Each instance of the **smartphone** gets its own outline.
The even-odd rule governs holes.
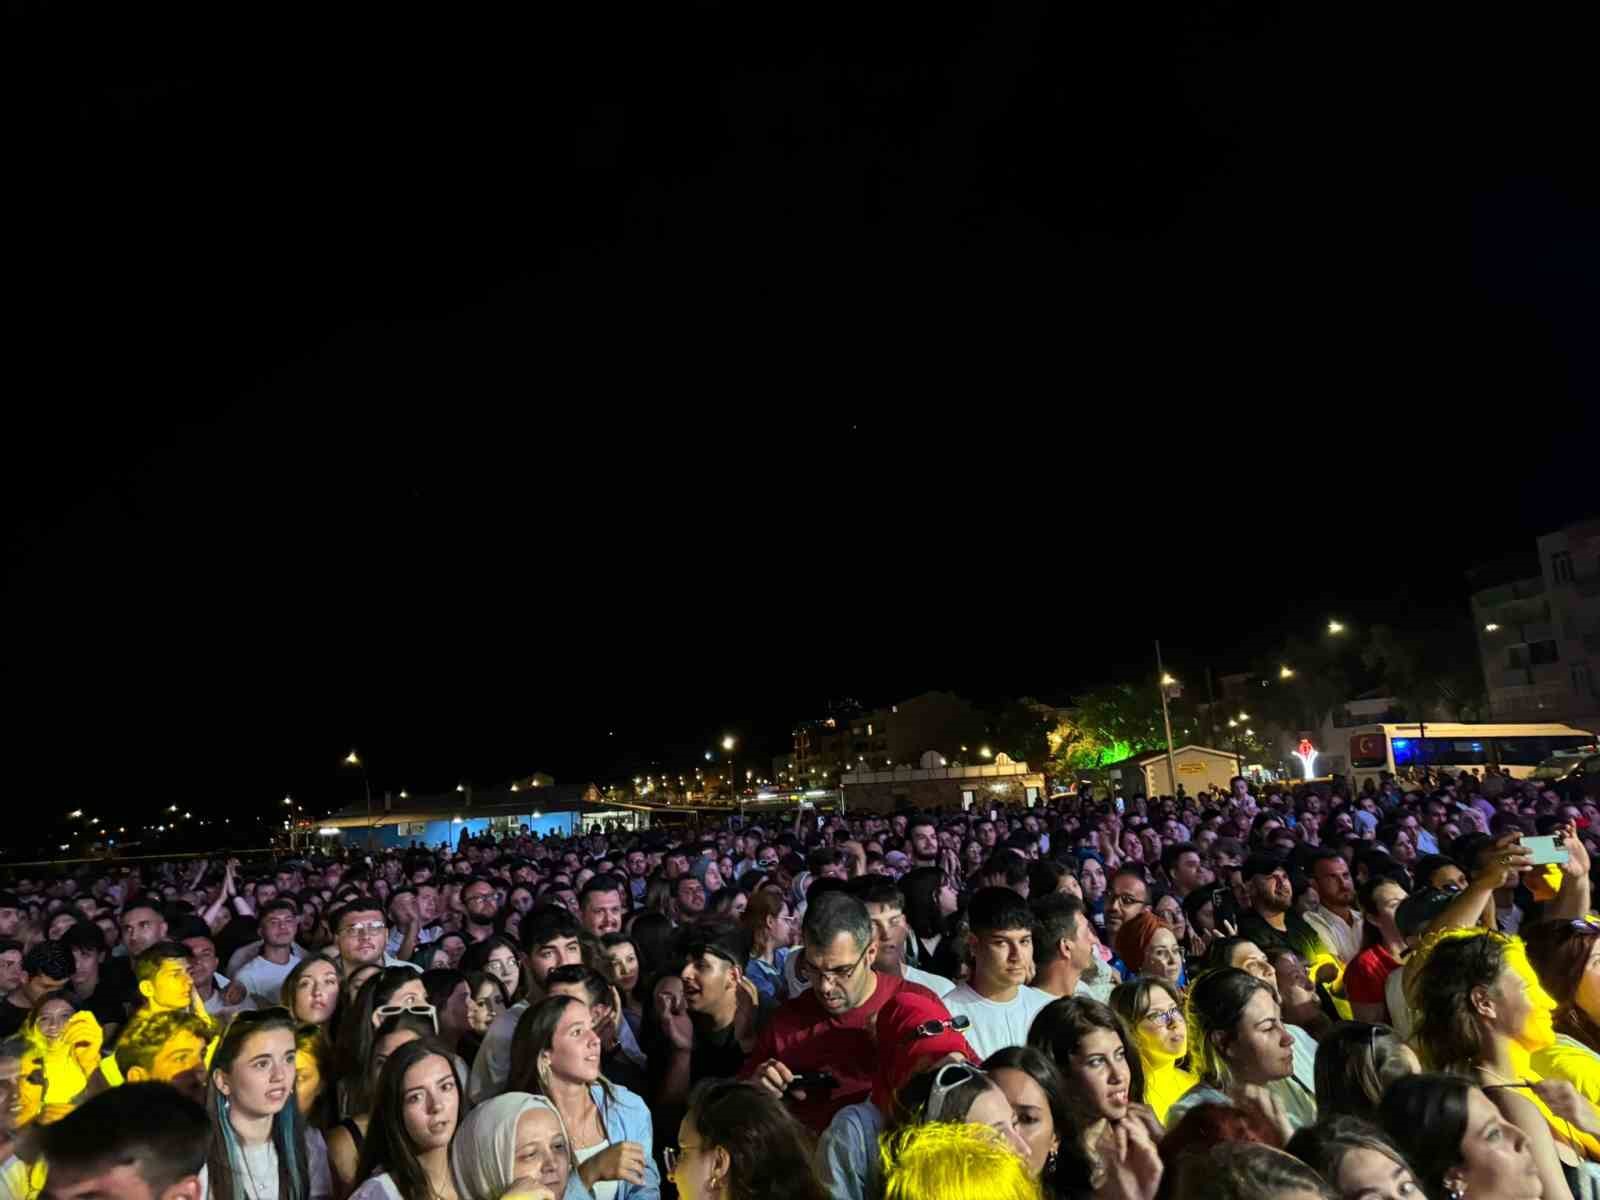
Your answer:
[[[1125,802],[1123,796],[1115,796],[1114,805],[1116,813],[1120,815],[1125,813]]]
[[[1522,837],[1520,845],[1531,853],[1533,865],[1563,864],[1569,861],[1569,852],[1557,845],[1557,839],[1553,834],[1548,836]]]
[[[1231,923],[1236,929],[1238,925],[1238,915],[1237,906],[1231,887],[1224,886],[1212,889],[1213,920],[1215,929],[1221,933],[1224,922]]]

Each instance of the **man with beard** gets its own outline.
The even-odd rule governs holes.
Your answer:
[[[635,904],[642,903],[648,887],[649,863],[645,852],[640,849],[633,849],[628,852],[624,860],[628,877],[629,892]]]
[[[461,897],[465,915],[463,932],[470,943],[480,942],[495,934],[495,919],[498,909],[493,882],[485,878],[479,877],[473,879],[462,888]]]
[[[1240,875],[1248,890],[1249,910],[1239,917],[1239,934],[1248,938],[1269,955],[1275,946],[1286,946],[1300,956],[1301,962],[1310,962],[1329,953],[1316,931],[1305,919],[1292,910],[1293,891],[1285,861],[1277,855],[1258,853],[1247,858]]]
[[[1349,964],[1361,951],[1364,932],[1363,914],[1356,906],[1356,895],[1348,864],[1342,855],[1330,849],[1316,852],[1311,857],[1310,867],[1312,880],[1318,894],[1319,906],[1306,914],[1306,920],[1341,964]]]
[[[941,998],[955,989],[955,983],[947,978],[918,968],[907,961],[906,947],[910,929],[904,915],[904,897],[898,887],[884,877],[867,875],[858,879],[850,889],[866,906],[878,946],[874,970],[900,977],[928,988]]]
[[[909,823],[908,832],[912,862],[914,866],[935,866],[939,864],[940,848],[937,827],[932,818],[919,816]]]
[[[876,947],[871,921],[863,903],[839,890],[814,895],[806,910],[802,928],[804,969],[814,985],[778,1008],[760,1032],[756,1046],[739,1073],[788,1101],[793,1115],[815,1133],[825,1129],[839,1108],[867,1099],[877,1073],[877,1050],[872,1031],[876,1016],[890,997],[906,989],[937,1003],[933,993],[917,984],[872,970]],[[792,1088],[795,1074],[825,1071],[832,1075],[835,1086],[816,1089]]]
[[[597,874],[583,884],[579,894],[579,909],[580,921],[586,931],[598,938],[610,933],[620,932],[626,908],[623,881],[613,875]]]

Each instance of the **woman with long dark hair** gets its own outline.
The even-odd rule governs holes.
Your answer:
[[[1121,1020],[1111,1008],[1091,999],[1076,996],[1057,999],[1041,1009],[1030,1027],[1027,1044],[1051,1057],[1065,1081],[1068,1110],[1074,1115],[1074,1153],[1062,1160],[1087,1164],[1087,1177],[1061,1181],[1064,1194],[1080,1194],[1100,1188],[1105,1167],[1103,1150],[1108,1137],[1113,1139],[1128,1124],[1139,1124],[1154,1142],[1161,1138],[1161,1126],[1145,1103],[1145,1081],[1138,1051]]]
[[[507,1006],[529,998],[529,990],[532,980],[532,972],[525,955],[517,945],[506,937],[498,934],[470,946],[462,960],[462,969],[467,971],[480,970],[499,980],[507,996]]]
[[[389,967],[381,970],[364,983],[342,1018],[335,1044],[340,1078],[342,1115],[366,1112],[369,1099],[366,1090],[373,1037],[377,1027],[389,1016],[409,1012],[413,1015],[428,1015],[423,1011],[431,1009],[421,974],[407,967]]]
[[[1333,1026],[1318,1047],[1315,1063],[1315,1086],[1319,1120],[1339,1115],[1364,1118],[1372,1113],[1387,1088],[1395,1079],[1420,1072],[1421,1066],[1417,1056],[1390,1027],[1359,1022],[1341,1022]]]
[[[1231,966],[1202,975],[1190,990],[1188,1001],[1190,1061],[1200,1081],[1170,1106],[1168,1122],[1175,1122],[1197,1104],[1251,1103],[1281,1127],[1285,1141],[1296,1129],[1316,1121],[1315,1095],[1294,1076],[1293,1038],[1283,1024],[1277,995],[1266,981]]]
[[[281,991],[282,1003],[287,1006],[298,1023],[315,1025],[322,1029],[331,1041],[339,1027],[341,1000],[341,984],[339,965],[326,955],[311,955],[297,962],[286,976]]]
[[[207,1158],[209,1195],[217,1200],[327,1200],[333,1192],[326,1147],[321,1134],[305,1126],[295,1096],[296,1056],[295,1024],[288,1011],[282,1007],[237,1014],[223,1035],[211,1062],[208,1106],[213,1132]]]
[[[1406,1146],[1410,1163],[1429,1200],[1555,1200],[1560,1200],[1565,1188],[1553,1194],[1545,1189],[1524,1134],[1517,1126],[1505,1120],[1486,1095],[1467,1078],[1454,1075],[1423,1074],[1399,1079],[1387,1091],[1378,1112],[1379,1123],[1391,1139]]]
[[[995,1051],[982,1066],[1012,1105],[1017,1133],[1028,1150],[1028,1168],[1052,1197],[1070,1196],[1070,1181],[1087,1177],[1087,1162],[1080,1162],[1063,1171],[1061,1159],[1063,1148],[1069,1159],[1077,1154],[1076,1122],[1067,1100],[1067,1085],[1052,1059],[1034,1047],[1014,1046]]]
[[[1368,1122],[1349,1115],[1322,1117],[1316,1124],[1298,1131],[1286,1146],[1287,1152],[1311,1167],[1345,1200],[1376,1200],[1380,1197],[1407,1197],[1421,1190],[1406,1158],[1386,1135]]]
[[[404,1044],[388,1059],[379,1075],[365,1143],[357,1175],[362,1181],[352,1194],[352,1200],[456,1200],[456,1190],[448,1156],[460,1116],[461,1090],[452,1053],[446,1045],[431,1037]]]
[[[956,890],[945,871],[939,867],[930,866],[916,868],[906,873],[898,882],[905,899],[904,915],[916,938],[923,958],[921,964],[926,969],[945,932],[947,918],[959,908],[959,898]]]
[[[651,1113],[642,1098],[627,1088],[614,1085],[600,1073],[601,1046],[588,1005],[572,996],[552,995],[529,1007],[519,1020],[512,1042],[510,1089],[546,1096],[554,1103],[571,1138],[580,1178],[599,1200],[657,1200],[660,1179],[651,1152],[653,1133]]]
[[[327,1131],[328,1150],[336,1189],[341,1194],[347,1194],[362,1180],[358,1172],[370,1120],[370,1105],[364,1103],[362,1111],[338,1119]],[[374,1035],[362,1095],[372,1095],[386,1061],[403,1046],[434,1035],[432,1020],[408,1014],[399,1014],[385,1019]]]
[[[677,1147],[665,1150],[668,1177],[676,1184],[681,1200],[825,1200],[826,1195],[813,1169],[810,1138],[782,1101],[750,1081],[703,1080],[690,1092],[688,1107],[677,1132]]]

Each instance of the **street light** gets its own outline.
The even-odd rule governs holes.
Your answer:
[[[361,760],[356,750],[352,749],[344,760],[345,764],[352,766],[361,766]]]
[[[721,744],[723,751],[731,751],[734,749],[736,742],[734,737],[730,735],[726,735],[722,740]]]
[[[1345,626],[1336,620],[1329,620],[1327,629],[1329,634],[1333,635],[1342,634],[1345,630]]]
[[[1279,676],[1280,679],[1288,679],[1293,677],[1294,671],[1290,668],[1286,666],[1281,666]]]
[[[1486,633],[1491,633],[1498,632],[1500,628],[1500,624],[1491,622],[1485,625],[1484,629]]]
[[[992,757],[992,752],[990,748],[986,746],[980,748],[979,753],[980,757],[987,759]]]

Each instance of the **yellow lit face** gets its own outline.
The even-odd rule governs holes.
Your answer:
[[[1514,1036],[1522,1047],[1531,1052],[1547,1048],[1555,1043],[1553,1015],[1558,1006],[1539,981],[1520,941],[1516,941],[1507,949],[1505,970],[1500,981],[1500,991],[1508,1006],[1508,1022],[1518,1031]]]

